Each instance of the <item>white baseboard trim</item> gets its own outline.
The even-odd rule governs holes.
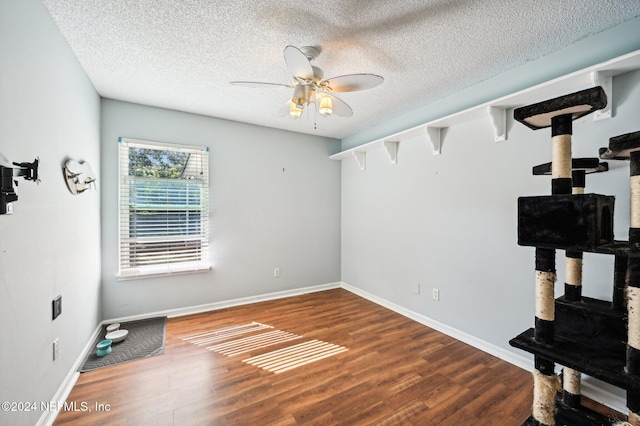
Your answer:
[[[130,321],[155,317],[160,316],[166,316],[169,318],[195,314],[218,310],[232,307],[284,298],[328,290],[337,288],[341,288],[341,282],[330,283],[277,292],[269,293],[224,301],[192,306],[188,307],[159,311],[138,315],[110,319],[102,321],[102,324],[109,323]]]
[[[353,286],[347,283],[343,282],[341,287],[368,300],[440,332],[454,338],[521,368],[530,371],[533,367],[533,360],[516,354],[480,339],[476,337],[403,307]]]
[[[342,288],[397,313],[447,335],[512,364],[528,371],[533,371],[534,363],[532,359],[520,356],[502,348],[440,322],[403,307],[346,283],[341,282]],[[598,386],[590,377],[582,381],[582,394],[587,397],[601,404],[625,414],[627,413],[626,400],[623,396],[615,394]]]
[[[584,375],[582,375],[581,386],[582,394],[590,399],[624,414],[628,414],[628,409],[626,406],[626,398],[625,391],[622,389],[614,387],[591,377]]]
[[[57,407],[57,411],[48,411],[43,413],[36,424],[36,426],[52,426],[59,413],[67,399],[67,398],[78,379],[80,375],[79,370],[87,354],[94,349],[92,345],[102,328],[102,321],[96,327],[80,354],[72,366],[67,375],[54,395],[51,401]]]

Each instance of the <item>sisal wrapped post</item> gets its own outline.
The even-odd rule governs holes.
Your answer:
[[[555,304],[554,285],[556,280],[555,259],[555,250],[536,247],[535,320],[534,337],[537,342],[553,346],[555,339]],[[559,388],[559,381],[555,373],[555,364],[551,361],[535,355],[535,361],[533,397],[533,418],[537,425],[555,426],[555,396]],[[554,116],[552,123],[556,121],[556,125],[552,125],[552,194],[558,194],[571,193],[571,131],[566,135],[566,121],[562,120],[558,123]],[[571,128],[571,119],[568,126]]]
[[[555,332],[554,326],[555,314],[554,284],[556,280],[555,263],[555,249],[536,248],[535,262],[536,266],[536,289],[534,338],[539,342],[548,345],[553,345]],[[535,362],[534,379],[534,402],[533,417],[537,424],[550,426],[555,425],[555,416],[554,399],[559,387],[559,381],[554,371],[555,367],[553,362],[537,355],[533,358]]]
[[[567,251],[565,265],[565,297],[568,301],[577,302],[582,301],[582,279],[583,253],[575,251]],[[585,170],[572,170],[572,194],[577,195],[584,194],[586,178],[586,174]]]
[[[578,408],[581,403],[580,399],[581,391],[581,372],[565,367],[563,370],[563,401],[567,407]]]
[[[555,375],[549,375],[543,374],[535,369],[533,373],[534,385],[533,407],[532,411],[533,417],[539,424],[549,426],[555,425],[555,397],[560,387],[559,378]]]
[[[567,251],[565,259],[565,297],[568,301],[577,302],[581,301],[582,297],[582,276],[583,256],[582,252]]]
[[[572,117],[570,113],[563,115],[555,116],[551,119],[552,141],[552,194],[569,194],[573,193],[572,186]]]
[[[559,178],[572,178],[572,166],[571,168],[572,151],[571,147],[572,139],[571,134],[560,134],[552,137],[552,176],[554,179]]]
[[[628,345],[636,351],[640,351],[640,321],[632,321],[632,319],[637,319],[640,315],[640,288],[629,286],[627,289],[627,307],[629,316],[628,331]],[[640,365],[628,365],[629,372],[640,376]],[[633,360],[640,362],[640,357]]]
[[[630,178],[630,210],[631,214],[630,221],[630,227],[636,229],[640,228],[640,175],[632,175]]]
[[[628,335],[626,357],[626,372],[635,377],[640,381],[640,257],[630,257],[628,263],[629,279],[627,289]],[[630,152],[630,218],[629,241],[630,249],[634,252],[640,251],[640,151]],[[627,390],[627,405],[629,409],[629,423],[640,426],[640,392]]]
[[[534,337],[536,341],[548,345],[553,345],[555,340],[555,304],[554,285],[556,280],[555,261],[555,250],[536,247],[536,281],[535,320]],[[552,194],[572,194],[572,155],[571,151],[572,115],[558,115],[551,118],[552,138]],[[554,371],[554,363],[549,360],[536,356],[535,361],[536,368],[534,372],[534,392],[533,415],[534,421],[541,425],[551,426],[555,425],[555,397],[560,387],[559,381]]]
[[[630,248],[633,250],[640,250],[640,151],[635,151],[630,153],[629,157],[630,161],[630,219],[629,238]]]
[[[582,300],[582,277],[583,253],[575,251],[566,251],[565,274],[565,299],[572,302],[578,302]],[[572,194],[577,195],[584,194],[586,178],[586,172],[582,169],[572,171]]]
[[[554,285],[556,280],[555,261],[555,249],[536,248],[535,295],[535,323],[534,338],[541,343],[550,345],[554,345],[554,338],[555,330],[554,326],[555,314],[555,306]]]
[[[565,300],[573,302],[580,302],[582,299],[582,278],[583,256],[583,252],[567,251],[565,258]],[[565,367],[563,370],[563,400],[566,406],[576,408],[580,406],[581,384],[581,372]],[[572,194],[577,195],[584,194],[585,182],[585,176],[586,174],[584,170],[574,170],[572,173]]]
[[[538,319],[550,322],[553,322],[555,318],[555,309],[554,284],[556,280],[556,276],[555,272],[536,271],[536,287],[535,292],[536,296],[535,303],[535,314]],[[551,340],[547,343],[553,343]]]
[[[586,171],[582,169],[577,170],[572,170],[572,194],[574,195],[585,194],[586,178]]]
[[[582,263],[583,253],[567,251],[565,261],[565,296],[566,300],[576,302],[581,301],[582,295]],[[580,399],[581,391],[581,372],[565,367],[563,371],[563,402],[569,407],[578,408],[581,403]]]
[[[631,280],[627,292],[628,326],[627,359],[626,370],[628,374],[635,376],[638,381],[640,381],[640,321],[637,320],[640,318],[640,287],[631,286]],[[635,426],[640,426],[640,391],[627,390],[627,406],[629,409],[629,422]],[[634,261],[634,267],[630,267],[631,277],[637,275],[638,265],[638,258],[631,258],[629,262]]]

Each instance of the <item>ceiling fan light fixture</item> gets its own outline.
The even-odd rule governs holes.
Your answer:
[[[300,85],[296,85],[294,89],[294,91],[293,96],[291,100],[292,104],[295,104],[301,111],[304,106],[306,102],[306,91],[304,86]]]
[[[324,79],[324,74],[320,68],[312,65],[310,61],[316,58],[320,52],[319,48],[306,46],[299,49],[289,44],[284,50],[284,58],[291,77],[291,84],[254,82],[248,81],[234,81],[230,83],[236,86],[267,88],[273,88],[278,87],[293,90],[293,94],[279,109],[277,115],[283,117],[288,114],[295,119],[299,119],[303,115],[305,107],[313,105],[313,113],[319,113],[323,116],[337,115],[341,117],[353,117],[353,112],[350,106],[338,97],[328,94],[335,92],[350,92],[370,89],[381,84],[384,80],[381,76],[366,73],[350,74]]]
[[[331,98],[328,96],[323,96],[320,100],[320,102],[319,111],[321,115],[326,117],[331,115],[333,111]]]
[[[302,116],[303,108],[299,107],[292,101],[290,105],[290,109],[289,113],[294,119],[298,119]]]

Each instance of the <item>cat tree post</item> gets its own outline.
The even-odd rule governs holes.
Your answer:
[[[565,297],[571,301],[580,301],[582,294],[582,265],[583,253],[578,251],[566,251],[565,272]],[[572,175],[572,194],[584,194],[585,184],[585,176],[586,174],[584,170],[573,170]]]
[[[574,302],[580,302],[582,299],[582,280],[583,252],[579,251],[566,251],[565,262],[565,289],[564,296],[567,301]],[[572,195],[585,194],[586,178],[586,174],[603,172],[608,170],[608,164],[599,162],[597,158],[573,159],[572,184]],[[575,408],[580,406],[581,402],[581,374],[579,371],[566,367],[563,370],[563,401],[566,406]]]
[[[535,321],[534,336],[536,341],[548,345],[554,345],[554,323],[555,317],[554,294],[554,284],[556,280],[555,261],[555,249],[536,248],[535,269],[535,292],[536,296],[535,303]],[[537,425],[555,425],[554,414],[554,399],[559,387],[558,379],[555,373],[555,366],[554,362],[535,354],[534,359],[535,367],[534,374],[533,417]]]
[[[582,298],[582,279],[583,253],[579,251],[566,251],[565,256],[565,297],[568,301],[579,302]],[[562,397],[565,404],[569,407],[578,407],[581,403],[581,374],[579,371],[566,367],[563,370],[563,393]],[[572,175],[572,195],[584,194],[586,182],[585,178],[586,174],[584,170],[573,170]]]
[[[628,330],[627,355],[627,372],[640,380],[640,257],[629,257],[629,280],[627,290]],[[640,151],[632,151],[630,155],[630,218],[629,243],[632,251],[640,251]],[[635,426],[640,426],[640,392],[628,391],[627,396],[627,405],[629,409],[629,423]],[[637,131],[635,140],[640,144],[640,132]]]
[[[640,383],[640,131],[610,138],[608,150],[604,148],[600,150],[600,158],[629,159],[630,163],[630,212],[629,245],[630,255],[628,259],[628,281],[626,287],[626,300],[617,303],[620,304],[626,302],[628,316],[627,321],[626,373]],[[628,421],[632,426],[640,426],[640,392],[637,388],[627,390],[627,406],[629,410]],[[620,286],[621,262],[616,262],[616,272],[618,277],[614,291],[614,303],[616,294],[616,289]]]
[[[535,130],[542,128],[551,127],[552,160],[551,165],[552,185],[552,196],[564,196],[572,194],[572,124],[574,120],[606,105],[606,97],[602,88],[597,87],[514,110],[514,119]],[[536,249],[536,288],[534,341],[546,346],[553,346],[555,338],[555,307],[554,284],[556,279],[555,268],[555,250],[554,241],[544,241],[544,237],[553,233],[553,225],[547,222],[558,211],[555,205],[558,199],[538,200],[545,206],[534,205],[533,200],[519,200],[519,245],[534,245]],[[555,399],[560,386],[555,371],[555,362],[535,353],[534,387],[532,425],[552,426],[556,424],[555,415]],[[570,278],[574,288],[570,290],[574,297],[578,297],[581,283],[581,253],[578,257],[574,251],[569,257],[570,271]],[[576,397],[579,399],[579,373],[568,370],[567,378],[569,398],[573,404]],[[569,233],[554,237],[559,241],[576,237]],[[550,211],[545,215],[545,208]]]
[[[536,247],[535,314],[535,321],[534,336],[536,341],[546,345],[554,345],[555,307],[554,285],[556,280],[555,259],[555,249]],[[569,113],[551,117],[552,139],[552,160],[551,164],[552,184],[552,195],[570,194],[572,190],[572,156],[571,151],[572,117]],[[555,372],[555,362],[537,355],[534,358],[535,366],[534,377],[533,414],[534,424],[541,425],[555,425],[555,399],[559,386],[559,382]]]
[[[571,251],[566,251],[565,272],[565,299],[574,302],[579,302],[582,297],[582,265],[583,253],[580,251]],[[601,173],[608,171],[608,163],[602,162],[597,158],[574,158],[572,161],[572,195],[585,194],[586,178],[587,174]],[[533,167],[533,175],[552,175],[552,163],[546,163],[541,165]]]

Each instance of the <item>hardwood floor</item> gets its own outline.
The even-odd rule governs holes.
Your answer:
[[[81,374],[67,401],[68,406],[75,401],[78,410],[61,410],[56,425],[258,425],[286,426],[291,425],[520,425],[531,414],[532,382],[530,373],[341,289],[322,292],[171,319],[167,323],[165,354],[150,358]],[[256,322],[302,337],[230,357],[183,339],[196,334],[251,323]],[[243,362],[247,358],[309,341],[313,339],[345,347],[346,351],[276,374]],[[265,332],[261,330],[240,334],[232,339],[248,337]]]

